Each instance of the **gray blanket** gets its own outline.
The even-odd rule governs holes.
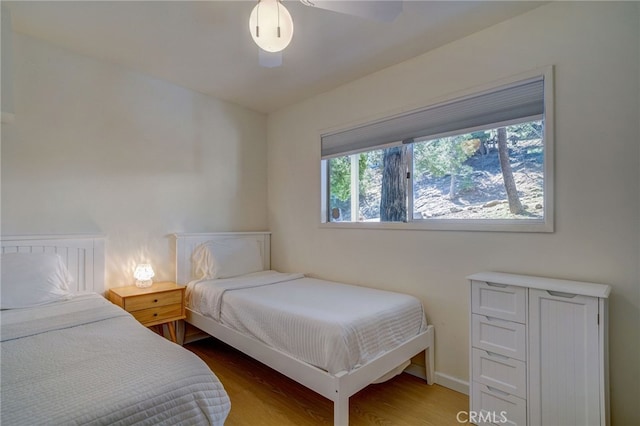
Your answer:
[[[130,315],[98,295],[92,295],[37,308],[2,311],[0,331],[1,341],[0,383],[2,402],[0,420],[3,425],[108,425],[186,425],[203,424],[222,425],[230,409],[230,402],[222,385],[205,363],[192,353],[144,328]]]

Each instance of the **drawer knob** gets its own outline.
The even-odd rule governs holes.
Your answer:
[[[156,317],[159,315],[156,313],[154,313],[153,316]]]
[[[158,299],[154,299],[153,302],[156,303],[158,302]]]

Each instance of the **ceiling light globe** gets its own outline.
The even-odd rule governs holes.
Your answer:
[[[249,21],[249,29],[254,42],[262,49],[268,52],[277,52],[281,51],[287,47],[291,41],[293,36],[293,22],[291,16],[288,11],[279,0],[260,0],[251,13]],[[278,35],[278,25],[280,30]]]

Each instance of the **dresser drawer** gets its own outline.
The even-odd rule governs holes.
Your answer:
[[[526,323],[526,288],[473,280],[471,288],[472,313],[479,314],[511,321],[515,321],[521,323]]]
[[[146,326],[154,325],[157,323],[163,323],[172,319],[181,318],[182,316],[182,304],[178,303],[179,304],[161,306],[144,309],[131,312],[132,315],[141,323]]]
[[[526,363],[522,361],[474,348],[472,354],[472,367],[473,375],[472,380],[502,391],[522,398],[526,398]]]
[[[526,361],[526,330],[524,324],[473,314],[472,317],[472,346],[479,349],[482,349],[522,361]]]
[[[526,400],[500,391],[480,383],[472,382],[472,399],[471,411],[479,421],[473,422],[469,421],[478,425],[512,425],[525,426],[527,417]]]
[[[158,292],[127,297],[124,301],[124,309],[131,312],[152,307],[178,304],[182,304],[182,291],[180,290],[172,291]]]

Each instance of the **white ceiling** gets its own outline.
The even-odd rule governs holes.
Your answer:
[[[420,54],[539,6],[543,2],[510,1],[404,1],[402,14],[392,23],[375,22],[360,18],[308,7],[296,0],[284,1],[294,20],[294,38],[283,54],[283,66],[271,69],[258,66],[258,49],[249,35],[248,17],[256,1],[23,1],[5,2],[9,6],[14,31],[32,36],[83,54],[118,64],[185,87],[265,113],[271,112]]]

